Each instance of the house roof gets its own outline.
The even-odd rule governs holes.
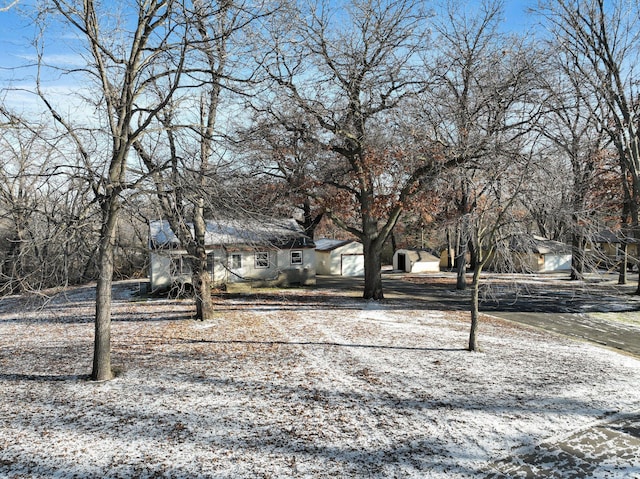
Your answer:
[[[618,231],[617,233],[607,229],[608,230],[602,230],[595,234],[593,241],[597,243],[614,244],[621,244],[623,243],[634,244],[639,242],[639,240],[630,236],[626,235],[623,231]]]
[[[401,249],[396,252],[400,254],[406,254],[409,258],[415,262],[439,262],[440,260],[439,258],[432,254],[428,251],[424,250],[412,249]]]
[[[318,251],[331,251],[343,246],[353,243],[357,242],[353,240],[347,240],[325,239],[319,239],[315,241],[315,249]]]
[[[512,238],[511,245],[511,249],[515,251],[540,254],[567,254],[571,253],[571,247],[564,243],[552,240],[536,235],[526,235],[522,234]]]
[[[284,219],[264,221],[235,219],[206,220],[205,246],[247,246],[251,247],[264,246],[283,248],[303,247],[314,248],[313,242],[294,219]],[[172,230],[168,221],[164,220],[149,222],[149,240],[151,248],[174,248],[179,246],[180,242]],[[188,225],[193,233],[193,224]]]

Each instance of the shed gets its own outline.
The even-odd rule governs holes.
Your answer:
[[[319,239],[315,240],[316,250],[316,273],[326,275],[357,276],[364,276],[364,260],[363,247],[362,243],[352,240]]]
[[[440,259],[429,252],[424,250],[399,249],[394,253],[393,260],[393,268],[396,270],[413,273],[421,273],[440,272]]]
[[[513,259],[515,268],[529,272],[546,272],[567,271],[571,270],[572,255],[570,245],[535,235],[520,235],[512,239],[510,247],[513,255]]]
[[[205,245],[208,258],[208,266],[213,286],[246,282],[255,285],[285,286],[289,284],[315,284],[315,245],[294,219],[264,221],[236,220],[206,220]],[[187,284],[191,282],[191,270],[189,258],[166,220],[150,222],[149,228],[150,268],[149,272],[151,290],[167,289],[177,284]]]

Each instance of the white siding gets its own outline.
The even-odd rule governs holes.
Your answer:
[[[355,240],[342,245],[325,249],[319,249],[315,250],[316,260],[315,266],[317,274],[328,275],[340,275],[355,276],[364,274],[364,266],[363,245]]]
[[[189,269],[182,259],[179,252],[161,252],[151,254],[150,275],[150,283],[152,291],[156,290],[169,288],[173,283],[189,283],[191,280],[191,275]],[[172,267],[172,263],[177,264],[183,263],[184,267],[181,274],[176,274],[175,267]]]
[[[342,254],[341,257],[341,272],[342,276],[364,276],[364,254]]]
[[[567,271],[571,270],[572,254],[544,254],[544,265],[542,271],[546,272],[559,271]]]

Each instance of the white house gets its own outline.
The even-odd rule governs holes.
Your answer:
[[[423,273],[440,272],[440,259],[428,252],[423,250],[417,250],[399,249],[394,253],[393,260],[393,268],[400,271],[414,273]]]
[[[316,249],[316,273],[326,275],[359,276],[364,276],[364,263],[363,244],[356,241],[348,240],[319,239],[315,241]]]
[[[285,286],[290,284],[315,285],[315,244],[304,232],[294,219],[264,222],[242,220],[210,220],[206,222],[205,248],[208,254],[208,266],[213,286],[219,286],[231,283],[249,282],[254,285],[264,285]],[[149,226],[150,267],[149,271],[151,291],[168,289],[177,284],[189,284],[191,280],[191,268],[186,252],[171,229],[167,221],[153,221]]]

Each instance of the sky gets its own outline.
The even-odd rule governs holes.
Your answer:
[[[0,41],[1,45],[0,52],[0,67],[4,69],[22,63],[21,56],[31,52],[30,42],[33,36],[32,28],[25,24],[25,20],[21,17],[14,8],[7,11],[0,11]]]
[[[0,0],[0,99],[9,107],[15,109],[28,109],[30,104],[35,105],[37,100],[25,91],[15,91],[15,87],[27,89],[33,82],[34,69],[17,68],[34,62],[35,52],[32,43],[34,36],[34,28],[25,17],[20,14],[20,10],[26,9],[35,0],[21,0],[10,9],[4,8],[14,0]],[[506,31],[523,31],[533,21],[526,13],[526,8],[534,3],[534,0],[505,0],[505,22],[504,27]],[[47,58],[57,64],[67,66],[72,65],[77,56],[74,52],[69,51],[68,42],[62,41],[58,44],[52,43],[47,44]],[[62,92],[69,87],[64,79],[58,78],[49,83],[48,88],[55,88]],[[460,2],[472,6],[481,0],[471,0],[467,2]],[[8,87],[12,88],[11,93],[5,93]],[[60,34],[60,38],[64,39],[64,35]]]
[[[531,16],[526,13],[527,8],[533,6],[534,2],[533,0],[505,0],[505,27],[510,30],[515,31],[525,30],[532,22]]]
[[[33,55],[33,50],[30,44],[33,37],[33,30],[26,19],[20,15],[19,10],[32,2],[23,0],[13,7],[6,11],[1,10],[12,0],[0,0],[0,68],[5,68],[17,65],[23,62],[23,57]],[[526,27],[531,22],[525,12],[527,7],[533,4],[533,0],[505,0],[505,29],[517,31]],[[471,0],[469,4],[479,3],[479,0]]]

